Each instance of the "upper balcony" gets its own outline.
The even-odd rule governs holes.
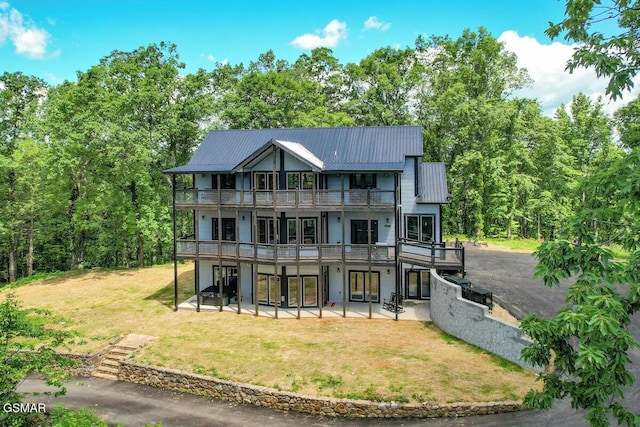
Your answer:
[[[176,190],[175,202],[177,209],[194,209],[198,208],[213,209],[224,207],[237,208],[306,209],[331,210],[348,209],[389,209],[394,207],[395,198],[393,190],[368,189],[322,190],[281,190],[275,191],[254,190],[181,189]]]

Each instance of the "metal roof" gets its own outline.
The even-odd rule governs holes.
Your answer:
[[[423,153],[422,130],[420,126],[381,126],[375,127],[303,128],[279,129],[223,130],[212,130],[200,144],[188,164],[164,172],[171,173],[229,172],[243,163],[250,161],[252,155],[259,155],[268,144],[276,144],[317,168],[322,163],[321,171],[376,170],[402,170],[406,157],[421,157]]]
[[[450,194],[447,186],[445,164],[440,162],[433,162],[431,163],[421,163],[419,174],[419,190],[418,203],[450,203]]]
[[[284,149],[296,157],[300,160],[308,164],[318,170],[322,170],[325,163],[308,150],[301,144],[294,142],[289,141],[285,141],[273,140],[274,144]]]

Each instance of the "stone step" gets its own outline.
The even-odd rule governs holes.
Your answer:
[[[103,365],[101,364],[96,368],[96,372],[117,375],[119,372],[119,368],[112,367]]]
[[[140,346],[136,346],[123,344],[117,344],[113,346],[112,350],[120,350],[130,352],[137,350],[141,347]]]
[[[111,350],[111,352],[127,353],[128,354],[139,349],[138,347],[134,348],[130,347],[114,346]]]
[[[99,372],[94,372],[93,375],[94,377],[107,379],[112,380],[118,380],[118,376],[117,375]]]
[[[108,358],[103,359],[100,365],[102,366],[102,365],[114,367],[119,367],[120,365],[120,360],[117,360],[111,359],[107,357]]]
[[[126,358],[129,357],[130,353],[126,352],[115,352],[111,351],[105,355],[105,359],[106,358],[117,360],[121,360]]]

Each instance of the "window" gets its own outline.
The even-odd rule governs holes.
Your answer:
[[[351,220],[351,244],[369,244],[368,220]],[[378,220],[371,220],[371,236],[370,243],[376,243],[378,240]]]
[[[287,219],[287,243],[292,244],[300,243],[307,244],[313,244],[317,243],[316,218],[304,218],[299,220],[300,222],[300,228],[297,227],[297,223],[295,219]],[[298,230],[300,230],[302,234],[302,240],[298,240]]]
[[[222,229],[220,230],[218,226],[218,218],[212,218],[212,240],[235,241],[236,225],[235,218],[222,218]],[[219,231],[221,232],[220,237],[219,236]]]
[[[350,175],[350,189],[367,189],[376,188],[376,175],[371,173],[356,173]]]
[[[302,283],[302,293],[301,306],[305,307],[318,305],[317,292],[317,276],[300,276]],[[288,278],[288,307],[296,307],[298,304],[298,276],[293,276]]]
[[[258,303],[264,304],[275,305],[280,298],[279,285],[279,281],[280,277],[271,275],[261,274],[257,274],[257,297]]]
[[[254,177],[254,187],[256,190],[260,190],[264,191],[273,190],[274,178],[274,172],[255,172]],[[275,177],[276,189],[278,188],[278,176],[276,173]]]
[[[257,218],[256,242],[259,243],[267,244],[267,243],[271,244],[275,243],[275,231],[274,222],[273,218]],[[279,220],[275,223],[278,224]]]
[[[318,300],[317,293],[318,295],[317,284],[318,278],[314,276],[312,277],[307,276],[303,278],[303,306],[318,306]]]
[[[217,189],[218,182],[217,177],[220,176],[220,189],[236,189],[236,182],[235,175],[231,174],[225,174],[217,175],[213,174],[212,177],[212,189]]]
[[[435,233],[435,217],[432,215],[405,215],[405,237],[410,240],[425,242],[433,242]]]
[[[298,282],[297,277],[288,277],[288,307],[298,306]]]
[[[349,278],[350,301],[364,302],[368,302],[369,298],[369,294],[371,294],[371,302],[379,302],[379,286],[380,272],[372,272],[369,276],[369,273],[364,271],[349,271]],[[370,277],[370,281],[366,279]]]
[[[316,244],[316,218],[311,218],[309,219],[301,219],[302,223],[303,243],[306,244]]]
[[[287,242],[290,244],[295,244],[298,242],[297,235],[297,223],[295,219],[288,219],[287,222]]]
[[[301,188],[300,187],[299,183],[300,177],[299,173],[287,173],[287,190],[297,189]]]
[[[297,189],[312,190],[314,187],[314,174],[311,172],[287,172],[287,190]]]
[[[213,276],[214,292],[218,292],[220,284],[220,279],[222,279],[223,290],[223,294],[227,296],[232,297],[237,295],[237,281],[238,271],[237,267],[222,267],[222,271],[218,266],[213,266]]]

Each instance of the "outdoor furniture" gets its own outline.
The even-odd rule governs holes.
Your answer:
[[[400,313],[404,312],[404,298],[402,294],[399,295],[394,292],[392,292],[389,299],[383,299],[383,309],[392,312],[396,313]]]
[[[494,305],[492,301],[492,292],[486,289],[478,287],[473,287],[471,288],[463,289],[463,298],[482,304],[486,306],[491,310]]]
[[[449,276],[443,276],[444,279],[450,282],[460,286],[462,289],[463,287],[463,293],[465,288],[470,288],[471,284],[469,280],[461,277],[447,275]]]

